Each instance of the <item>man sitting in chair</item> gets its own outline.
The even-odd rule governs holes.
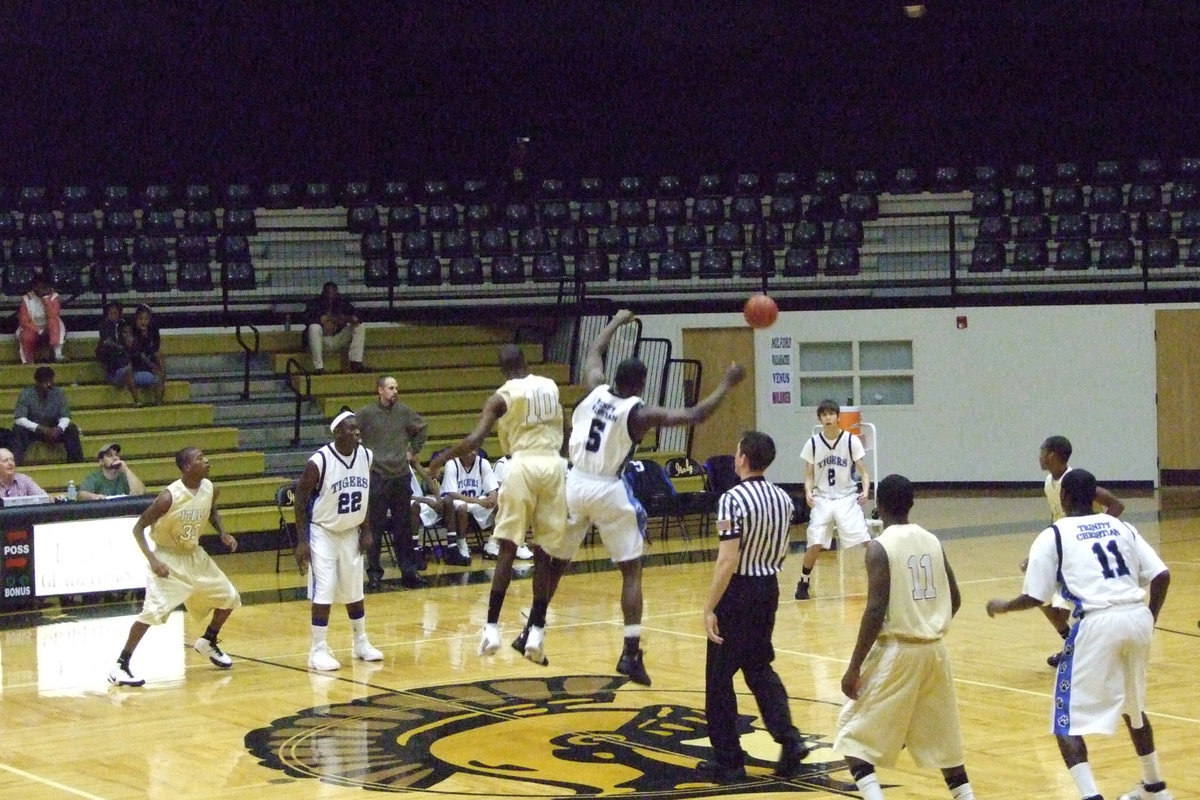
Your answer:
[[[63,391],[55,385],[55,372],[50,366],[41,366],[34,372],[34,385],[21,389],[14,411],[14,426],[12,430],[12,450],[18,464],[24,464],[26,450],[33,441],[43,441],[52,445],[63,444],[70,462],[84,462],[79,427],[71,421],[69,404]]]
[[[457,539],[457,559],[450,563],[461,562],[465,565],[470,565],[470,553],[467,537],[472,520],[481,532],[493,527],[499,485],[488,460],[475,452],[469,452],[461,457],[450,460],[445,465],[440,494],[448,502],[447,511],[452,509],[453,533]],[[452,547],[455,542],[448,542]]]
[[[418,569],[426,569],[426,556],[420,539],[421,531],[432,529],[445,519],[447,502],[440,496],[438,482],[424,469],[416,455],[410,448],[408,455],[412,477],[411,488],[412,495],[410,507],[410,529],[416,541],[415,549],[418,554]]]

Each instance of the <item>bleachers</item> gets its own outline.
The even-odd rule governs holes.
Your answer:
[[[942,167],[926,175],[902,168],[889,177],[875,171],[720,175],[543,181],[528,200],[499,197],[483,182],[355,182],[252,189],[238,183],[236,218],[220,205],[234,203],[216,188],[205,202],[172,187],[74,193],[69,201],[30,186],[12,194],[25,205],[0,212],[6,284],[14,295],[29,270],[16,262],[27,257],[68,279],[80,274],[83,292],[134,298],[133,276],[141,261],[164,262],[167,287],[151,295],[160,308],[199,308],[275,304],[307,298],[328,278],[360,302],[471,308],[482,298],[543,303],[590,292],[663,303],[693,295],[734,296],[765,285],[775,295],[850,291],[862,294],[904,286],[941,285],[954,292],[957,278],[1002,292],[1010,282],[1016,241],[1005,240],[1005,266],[973,275],[971,256],[979,217],[997,213],[1019,216],[1115,213],[1133,217],[1168,212],[1171,230],[1153,241],[1175,240],[1176,246],[1156,246],[1149,277],[1169,284],[1191,276],[1200,254],[1189,219],[1199,203],[1197,159],[1179,159],[1173,164],[1145,158],[1134,164],[1058,170],[1026,164],[1019,169]],[[813,247],[812,268],[786,269],[785,257],[800,224],[815,222],[827,233],[847,218],[862,225],[862,240],[842,245],[829,235]],[[1047,236],[1047,270],[1020,278],[1025,284],[1070,284],[1081,279],[1077,262],[1066,276],[1055,270],[1058,239]],[[1105,270],[1109,285],[1145,277],[1147,242],[1133,237],[1133,267]],[[221,268],[222,245],[246,237]],[[215,282],[212,290],[190,281],[206,268]],[[106,289],[99,281],[105,275],[119,281]],[[1094,254],[1104,237],[1090,235]]]

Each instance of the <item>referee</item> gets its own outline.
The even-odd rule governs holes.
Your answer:
[[[708,639],[706,663],[706,717],[714,758],[698,765],[721,783],[746,778],[745,754],[739,743],[734,675],[740,670],[753,695],[766,729],[783,746],[774,774],[781,778],[795,775],[808,751],[791,717],[786,689],[771,664],[774,658],[772,638],[779,595],[777,575],[787,554],[793,502],[784,491],[765,479],[763,473],[776,457],[776,446],[769,435],[750,430],[742,435],[736,451],[734,465],[741,482],[720,497],[717,524],[719,544],[712,584],[704,610],[704,623]]]

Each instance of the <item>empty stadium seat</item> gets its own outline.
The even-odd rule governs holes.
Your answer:
[[[681,198],[660,198],[655,201],[654,218],[656,223],[666,226],[678,225],[686,222],[686,204]]]
[[[1101,242],[1097,266],[1101,269],[1130,269],[1134,266],[1135,258],[1135,249],[1132,241],[1128,239],[1109,239]]]
[[[92,238],[98,230],[96,217],[91,210],[86,211],[71,211],[63,213],[62,222],[62,236]]]
[[[473,255],[473,247],[470,233],[463,229],[448,230],[441,236],[439,251],[441,255],[454,258],[468,257]]]
[[[647,201],[643,198],[624,198],[618,201],[616,209],[616,219],[618,223],[628,226],[635,226],[644,224],[649,221],[649,209]]]
[[[1068,239],[1058,243],[1056,249],[1055,268],[1059,270],[1085,270],[1090,267],[1092,258],[1090,242],[1086,239]]]
[[[436,286],[442,284],[442,274],[441,263],[436,257],[422,256],[411,259],[407,265],[407,283],[411,286]]]
[[[739,249],[745,246],[745,235],[743,226],[739,223],[733,222],[724,222],[715,227],[713,235],[713,244],[719,247],[730,249]]]
[[[794,245],[787,249],[785,253],[782,274],[786,277],[807,277],[816,275],[819,267],[818,253],[815,246]]]
[[[673,250],[662,253],[658,260],[656,274],[660,280],[675,280],[690,279],[693,273],[692,269],[691,254],[686,251],[677,251]]]
[[[738,273],[743,277],[752,278],[768,277],[775,275],[775,263],[774,250],[757,246],[748,248],[743,252]]]
[[[333,208],[338,204],[332,186],[326,182],[311,182],[304,185],[301,204],[304,208],[315,209]]]
[[[980,219],[977,229],[976,241],[993,241],[1006,242],[1012,238],[1012,227],[1010,219],[1005,216],[988,216]]]
[[[479,235],[478,251],[481,256],[494,256],[511,254],[513,250],[510,235],[504,228],[493,228],[484,231]]]
[[[1130,188],[1127,199],[1127,207],[1132,212],[1147,212],[1159,210],[1164,208],[1162,187],[1158,184],[1140,183],[1135,183]]]
[[[768,218],[772,221],[782,223],[794,222],[802,218],[802,204],[796,196],[790,195],[777,195],[771,197],[768,204]]]
[[[1075,213],[1073,214],[1064,214],[1057,217],[1056,236],[1059,240],[1070,239],[1088,239],[1091,234],[1090,217],[1084,213]]]
[[[529,254],[548,252],[552,249],[550,238],[545,229],[538,227],[531,227],[520,231],[517,237],[517,252]]]
[[[1149,239],[1155,240],[1171,238],[1174,233],[1173,229],[1174,225],[1172,216],[1169,211],[1160,209],[1155,211],[1144,213],[1137,218],[1135,227],[1137,237],[1144,240]]]
[[[978,217],[1001,215],[1005,210],[1004,197],[1002,192],[997,188],[989,186],[982,186],[974,189],[972,195],[971,216]]]
[[[205,184],[193,183],[186,186],[184,192],[184,209],[211,209],[215,208],[215,199],[209,185]]]
[[[1051,227],[1049,217],[1045,215],[1035,215],[1017,218],[1016,222],[1015,239],[1019,241],[1032,240],[1045,240],[1050,237]]]
[[[509,202],[504,205],[502,215],[504,225],[512,229],[521,229],[533,224],[534,220],[533,210],[530,204],[521,202]]]
[[[483,269],[481,259],[475,256],[460,256],[451,259],[449,270],[449,282],[453,285],[476,285],[483,283]]]
[[[1017,241],[1013,250],[1012,267],[1013,271],[1037,271],[1046,269],[1049,262],[1047,242],[1043,240]]]
[[[490,261],[490,273],[492,282],[498,284],[511,284],[524,282],[525,278],[524,262],[520,257],[509,255],[497,255]]]
[[[698,197],[693,204],[692,211],[692,219],[694,223],[705,225],[714,225],[725,220],[726,211],[724,201],[717,197]]]
[[[183,230],[189,233],[198,234],[216,234],[218,230],[217,218],[214,209],[193,209],[185,212],[183,222]]]
[[[169,291],[171,287],[168,280],[165,263],[134,263],[132,277],[132,287],[136,292],[148,293]]]
[[[156,209],[143,212],[141,230],[147,234],[163,236],[173,236],[177,234],[178,230],[174,211],[167,209]]]
[[[427,230],[418,230],[404,234],[401,239],[400,254],[404,259],[421,258],[427,258],[434,255],[434,241],[432,233]]]
[[[877,219],[879,215],[879,203],[876,195],[858,192],[852,192],[846,196],[844,207],[846,218],[860,221]]]
[[[1118,212],[1123,209],[1124,201],[1122,186],[1118,185],[1101,185],[1093,187],[1091,193],[1088,204],[1088,209],[1094,213],[1105,213]]]
[[[288,209],[298,207],[296,188],[290,183],[277,182],[269,184],[264,192],[263,203],[266,209]]]
[[[576,280],[584,283],[601,282],[609,280],[610,276],[610,265],[608,255],[595,250],[588,250],[575,258],[575,274]]]
[[[1037,215],[1042,214],[1045,209],[1044,194],[1040,187],[1019,187],[1012,190],[1010,208],[1011,214],[1016,217]]]
[[[349,207],[347,211],[346,226],[347,232],[361,234],[366,232],[378,230],[382,227],[379,210],[374,204],[353,206]]]
[[[62,188],[59,197],[59,208],[66,212],[92,212],[94,208],[90,189],[84,185],[67,185]]]
[[[794,225],[792,232],[791,244],[799,246],[820,247],[825,243],[825,229],[821,222],[812,220],[801,220]]]
[[[1006,250],[1004,245],[1001,241],[976,239],[972,249],[972,257],[969,271],[982,273],[989,272],[999,272],[1004,269],[1006,260]]]
[[[830,245],[843,245],[862,246],[864,239],[864,233],[862,221],[845,218],[834,221],[830,229],[829,240]]]
[[[1050,197],[1049,210],[1052,214],[1061,214],[1082,213],[1085,207],[1083,190],[1080,186],[1059,186],[1052,189]]]
[[[704,229],[696,225],[684,224],[675,228],[673,239],[673,248],[681,250],[698,250],[706,246],[707,240]]]
[[[729,213],[730,219],[735,222],[747,224],[755,224],[763,219],[763,208],[761,199],[756,196],[735,196],[730,203]]]
[[[544,253],[534,256],[532,264],[532,278],[537,281],[561,281],[566,275],[565,258],[559,253]]]
[[[459,216],[457,207],[453,203],[443,202],[429,204],[426,208],[425,217],[425,224],[428,229],[436,231],[442,231],[455,229],[459,227]]]
[[[733,276],[732,256],[728,250],[709,247],[701,253],[698,266],[698,276],[703,279],[727,279]]]
[[[630,244],[628,231],[625,227],[618,225],[607,225],[597,230],[595,245],[596,249],[608,254],[620,253],[629,248]]]
[[[832,276],[848,276],[860,274],[860,258],[858,248],[850,245],[831,246],[827,250],[825,269],[825,274]]]
[[[1179,262],[1179,249],[1177,241],[1171,238],[1149,239],[1144,246],[1143,265],[1149,269],[1171,269],[1177,266]]]
[[[1131,234],[1131,225],[1129,216],[1123,213],[1110,212],[1100,214],[1096,217],[1095,228],[1095,237],[1099,239],[1106,239],[1129,238]]]
[[[648,280],[651,275],[651,265],[649,256],[646,252],[638,250],[630,250],[620,254],[617,261],[617,279],[621,281],[641,281]]]
[[[111,209],[103,212],[101,228],[106,235],[127,237],[135,235],[137,228],[137,224],[134,212],[128,209]]]
[[[211,267],[209,261],[186,261],[180,260],[176,269],[176,288],[181,291],[210,291],[214,289],[214,284]]]
[[[162,183],[146,185],[141,193],[140,206],[144,211],[167,210],[174,210],[177,206],[173,189],[170,185]]]
[[[667,235],[664,227],[657,224],[647,224],[637,229],[634,233],[634,246],[641,250],[648,252],[659,252],[667,247]]]
[[[557,238],[557,251],[566,254],[577,254],[591,248],[591,237],[587,228],[579,227],[569,227],[559,230]]]

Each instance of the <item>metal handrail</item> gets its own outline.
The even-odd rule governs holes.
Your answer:
[[[292,441],[292,447],[298,446],[300,442],[300,425],[302,405],[302,401],[312,397],[311,384],[311,374],[300,363],[295,357],[289,357],[285,366],[285,377],[286,385],[295,396],[294,433]],[[303,396],[296,387],[292,379],[294,370],[305,376],[305,391]]]
[[[244,323],[254,334],[253,348],[247,345],[242,336],[242,323],[238,323],[235,327],[235,337],[244,354],[244,376],[243,391],[240,397],[244,400],[250,400],[250,365],[251,357],[260,354],[260,335],[257,327],[250,323]]]

